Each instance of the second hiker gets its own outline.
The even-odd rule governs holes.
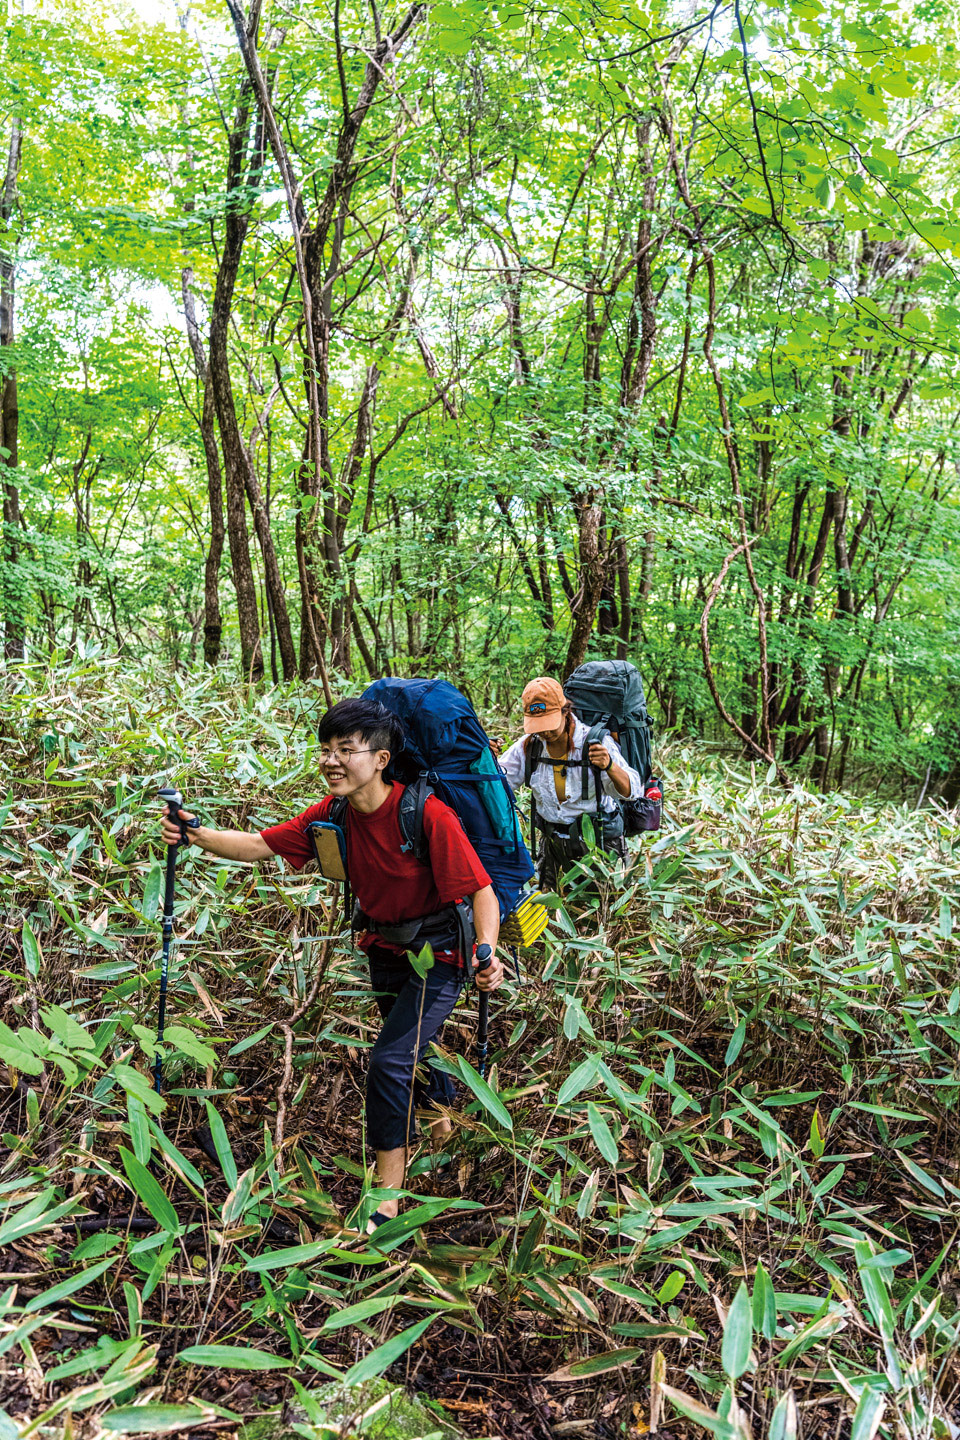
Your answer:
[[[575,714],[559,682],[549,677],[539,677],[529,682],[521,694],[524,736],[501,755],[499,764],[515,792],[524,784],[532,790],[535,824],[541,835],[539,885],[550,890],[568,867],[587,852],[582,831],[583,816],[590,816],[594,826],[598,847],[625,858],[624,824],[619,799],[637,801],[644,793],[640,775],[628,765],[616,743],[607,731],[594,743],[588,743],[592,732]],[[600,790],[599,817],[597,799],[598,777]]]

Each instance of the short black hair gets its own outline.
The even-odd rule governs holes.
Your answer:
[[[374,750],[387,750],[395,758],[403,748],[403,728],[395,715],[379,702],[365,700],[359,697],[346,699],[336,704],[321,717],[317,733],[321,744],[359,734],[364,743]]]

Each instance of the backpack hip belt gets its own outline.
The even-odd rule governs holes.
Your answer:
[[[371,919],[355,902],[351,926],[354,931],[368,931],[389,944],[394,944],[419,951],[428,943],[435,950],[458,950],[466,961],[470,958],[475,940],[472,905],[462,900],[456,904],[450,904],[431,914],[392,924]]]

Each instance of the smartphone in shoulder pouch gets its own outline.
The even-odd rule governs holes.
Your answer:
[[[340,826],[324,821],[312,822],[307,828],[320,872],[329,880],[347,881],[346,848],[345,834]]]

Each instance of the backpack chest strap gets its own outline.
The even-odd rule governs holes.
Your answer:
[[[525,763],[524,783],[531,789],[533,772],[540,765],[549,765],[553,767],[579,767],[581,771],[581,799],[586,802],[589,798],[589,773],[591,769],[597,770],[597,777],[601,773],[589,760],[589,746],[603,743],[609,736],[608,725],[601,723],[591,727],[584,740],[580,760],[569,759],[555,760],[544,754],[543,742],[538,736],[524,749]],[[596,797],[598,805],[600,800],[600,784],[597,778],[596,785]]]

